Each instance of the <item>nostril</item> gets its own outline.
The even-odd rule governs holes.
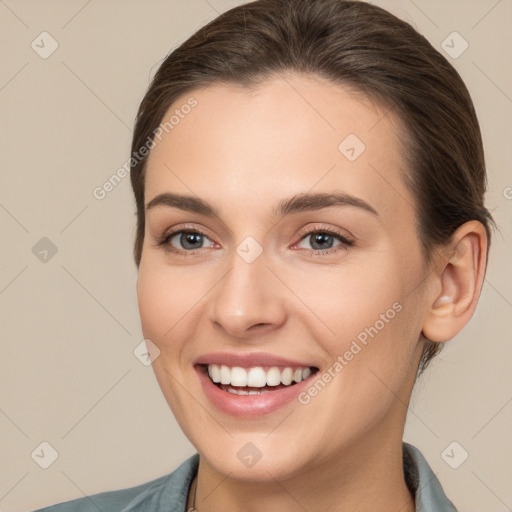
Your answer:
[[[254,325],[249,328],[251,329],[260,329],[264,328],[269,324],[265,323],[257,323],[259,324],[254,324]]]

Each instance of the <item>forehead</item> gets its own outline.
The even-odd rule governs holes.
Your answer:
[[[346,87],[309,76],[291,74],[270,79],[252,90],[229,84],[217,84],[191,91],[176,100],[164,117],[163,124],[173,116],[172,128],[165,132],[149,155],[145,186],[145,203],[158,194],[168,191],[190,195],[195,194],[222,209],[225,203],[263,212],[268,202],[268,212],[281,197],[308,191],[325,192],[334,189],[362,197],[379,211],[392,217],[410,215],[415,201],[401,179],[405,170],[402,152],[399,121],[387,108]],[[182,108],[188,104],[195,104],[194,108]]]

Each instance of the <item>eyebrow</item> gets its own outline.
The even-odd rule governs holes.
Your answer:
[[[290,214],[321,209],[336,206],[349,206],[359,208],[371,213],[378,218],[379,216],[378,212],[372,206],[362,199],[345,193],[300,193],[283,200],[278,205],[272,209],[272,217],[281,217]],[[196,197],[177,194],[166,192],[156,196],[146,204],[146,212],[151,209],[157,206],[164,206],[204,215],[209,217],[220,216],[219,211],[203,199]]]

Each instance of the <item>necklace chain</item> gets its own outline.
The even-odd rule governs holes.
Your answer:
[[[197,479],[198,481],[197,474],[194,480],[194,491],[192,503],[191,509],[190,507],[187,512],[197,512],[196,508],[195,507],[196,503],[197,487]]]

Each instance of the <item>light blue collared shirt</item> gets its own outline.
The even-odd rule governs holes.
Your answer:
[[[200,455],[196,453],[185,461],[171,473],[137,486],[119,490],[104,492],[47,507],[33,512],[182,512],[186,512],[186,507],[190,486],[197,472]],[[412,445],[403,442],[403,453],[404,471],[407,484],[415,496],[416,512],[458,512],[452,502],[447,498],[439,481],[420,451]]]

